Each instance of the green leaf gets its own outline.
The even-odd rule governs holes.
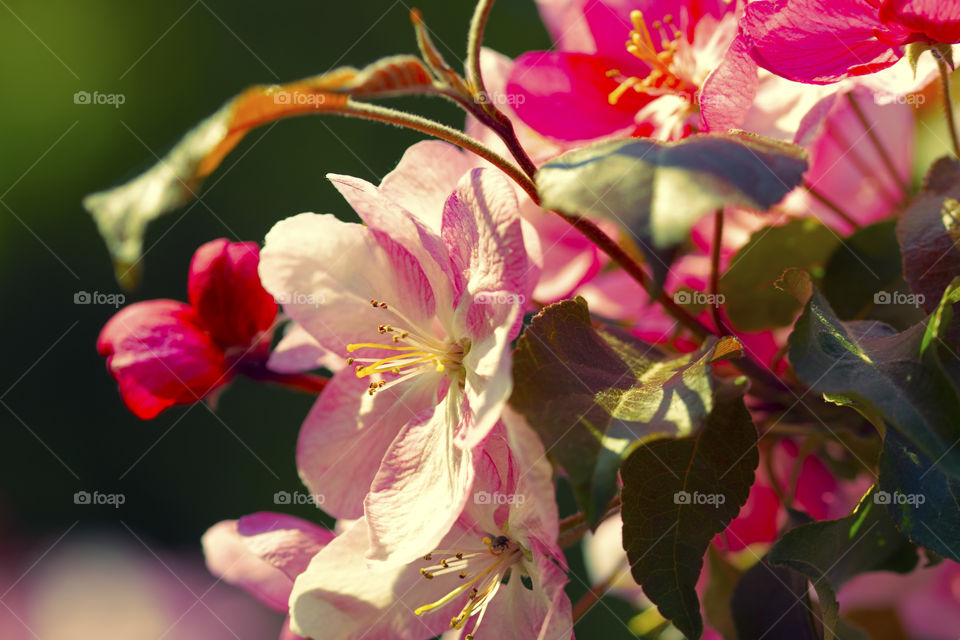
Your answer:
[[[193,128],[156,164],[127,183],[84,197],[83,206],[92,215],[111,255],[117,280],[124,288],[135,288],[139,282],[144,234],[151,221],[184,205],[194,199],[204,181],[250,130],[283,118],[320,113],[345,113],[351,110],[349,98],[425,93],[434,89],[434,78],[418,58],[407,55],[385,57],[361,69],[340,67],[320,75],[281,85],[249,87]]]
[[[708,342],[699,351],[672,359],[660,359],[655,348],[625,333],[592,325],[587,304],[581,297],[550,305],[536,315],[517,342],[513,367],[514,389],[510,403],[542,437],[546,448],[566,472],[578,502],[591,523],[597,521],[617,492],[616,475],[621,462],[636,441],[654,437],[673,437],[689,435],[699,430],[713,406],[713,384],[710,363],[740,348],[735,338]]]
[[[703,215],[729,204],[765,211],[778,202],[790,191],[801,183],[807,164],[804,151],[798,146],[742,132],[695,135],[675,143],[663,143],[648,139],[627,138],[601,142],[560,155],[542,166],[535,177],[544,207],[572,214],[612,219],[630,230],[647,257],[657,283],[662,283],[674,251],[688,239],[690,229]]]
[[[822,283],[822,292],[841,320],[857,320],[870,319],[884,322],[900,329],[904,329],[922,320],[924,316],[922,309],[912,304],[889,304],[884,302],[898,300],[907,301],[911,291],[902,276],[901,257],[896,234],[896,220],[886,220],[857,230],[844,240],[843,244],[835,249],[827,264]]]
[[[888,426],[898,431],[925,454],[938,461],[940,468],[955,477],[960,477],[960,447],[954,445],[960,438],[960,398],[936,356],[936,350],[923,350],[927,333],[926,323],[920,323],[901,333],[879,322],[840,322],[820,292],[815,289],[790,338],[790,359],[797,377],[810,388],[836,404],[852,406],[882,431]]]
[[[933,461],[897,433],[891,432],[886,437],[880,461],[880,487],[884,494],[884,504],[899,528],[910,540],[945,557],[960,563],[960,480],[952,478],[933,465]]]
[[[936,308],[945,289],[954,278],[960,275],[960,195],[960,161],[951,157],[944,157],[935,162],[925,179],[923,188],[901,215],[897,227],[897,234],[903,257],[903,274],[913,292],[923,297],[920,304],[929,312]]]
[[[704,554],[712,538],[725,529],[746,501],[758,462],[757,433],[741,396],[719,392],[715,407],[702,431],[687,438],[654,441],[634,450],[621,467],[623,540],[634,578],[661,613],[689,638],[699,638],[704,628],[695,587],[702,568]]]
[[[799,526],[789,531],[771,548],[768,557],[771,564],[789,567],[807,577],[818,593],[825,639],[832,640],[836,637],[839,617],[839,605],[835,594],[843,584],[856,575],[871,571],[886,570],[908,573],[916,567],[918,559],[915,547],[900,534],[892,518],[874,497],[880,496],[873,487],[864,497],[851,514],[839,520],[816,522]]]
[[[753,234],[750,239],[734,256],[719,282],[719,291],[724,297],[724,310],[733,326],[743,331],[752,332],[791,325],[801,307],[801,302],[777,288],[774,284],[789,267],[813,271],[822,267],[839,241],[837,234],[814,218],[793,219],[784,225],[764,227]]]

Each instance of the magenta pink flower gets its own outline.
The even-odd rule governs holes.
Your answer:
[[[474,169],[461,176],[452,193],[436,187],[449,184],[450,165],[439,156],[407,176],[389,175],[380,187],[346,176],[330,177],[367,225],[342,222],[332,215],[302,214],[276,224],[267,237],[259,272],[267,289],[283,300],[286,313],[324,349],[346,359],[349,366],[336,373],[304,423],[298,445],[298,468],[310,491],[325,495],[324,509],[340,519],[366,516],[371,560],[405,562],[434,548],[464,508],[473,479],[472,452],[495,424],[511,390],[509,344],[519,331],[519,314],[535,276],[528,262],[514,187],[494,170]]]
[[[960,3],[940,0],[760,0],[748,3],[740,28],[750,53],[759,65],[783,77],[800,82],[819,84],[831,83],[845,78],[873,73],[891,66],[904,55],[904,45],[916,41],[948,43],[960,42]]]
[[[583,0],[579,2],[539,2],[545,21],[557,40],[558,50],[526,53],[517,59],[506,92],[515,98],[517,116],[540,133],[561,140],[585,140],[623,132],[674,140],[700,127],[697,97],[703,82],[719,63],[736,34],[736,4],[715,0],[672,0],[665,2],[650,0]]]
[[[501,423],[484,443],[483,450],[472,459],[476,477],[471,498],[453,524],[429,552],[411,562],[393,566],[369,566],[364,559],[370,532],[367,517],[360,519],[317,554],[308,567],[296,580],[290,600],[291,627],[302,636],[343,640],[367,638],[428,639],[452,628],[466,634],[466,638],[540,638],[544,640],[568,640],[573,636],[570,603],[563,590],[566,580],[563,556],[556,544],[558,525],[550,467],[538,438],[525,425],[512,427],[510,446]],[[523,455],[534,464],[521,463],[511,448],[524,450]]]
[[[288,601],[296,577],[305,570],[314,556],[335,538],[334,534],[329,530],[289,515],[261,512],[242,517],[238,520],[223,521],[212,527],[203,535],[202,542],[209,570],[224,581],[244,589],[270,608],[283,613],[288,611]],[[280,640],[294,640],[298,638],[285,622]]]
[[[268,332],[278,311],[274,300],[261,286],[257,273],[259,251],[256,243],[233,243],[220,238],[201,246],[194,255],[188,278],[189,304],[171,300],[154,300],[136,303],[124,308],[108,321],[101,332],[97,345],[100,354],[107,357],[108,368],[116,380],[125,404],[141,419],[151,419],[170,406],[193,403],[206,398],[231,381],[234,362],[255,355],[265,358],[270,346]]]

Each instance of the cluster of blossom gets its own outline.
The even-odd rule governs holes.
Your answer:
[[[363,223],[348,223],[328,214],[302,213],[276,223],[262,246],[218,240],[199,247],[189,270],[189,304],[166,300],[136,303],[120,311],[103,329],[98,345],[129,409],[145,420],[174,405],[214,399],[236,373],[320,394],[300,429],[297,463],[301,479],[338,523],[335,531],[285,514],[259,513],[215,525],[202,539],[210,569],[290,617],[282,638],[434,638],[571,638],[574,628],[552,467],[537,431],[507,404],[512,392],[512,347],[528,314],[556,301],[582,295],[593,313],[670,352],[689,352],[699,340],[589,238],[540,206],[496,164],[442,140],[414,144],[379,185],[346,175],[327,175]],[[538,7],[556,48],[525,53],[514,60],[484,49],[478,59],[486,91],[534,166],[602,139],[630,136],[673,142],[701,133],[740,129],[803,146],[810,162],[803,183],[769,213],[727,206],[724,232],[718,240],[710,216],[698,223],[663,284],[667,294],[711,293],[711,256],[718,255],[721,271],[759,228],[797,218],[818,219],[842,236],[861,226],[892,217],[911,193],[916,93],[925,89],[960,38],[960,4],[927,0],[538,0]],[[714,550],[729,555],[775,541],[787,517],[781,486],[796,486],[789,503],[818,520],[844,517],[871,482],[841,479],[788,438],[767,445],[772,463],[758,474],[739,516],[713,541]],[[612,585],[627,559],[619,542],[619,516],[611,516],[586,545],[597,582]],[[774,373],[785,374],[788,328],[735,333],[746,353]],[[472,113],[462,133],[498,153],[512,152],[493,128]],[[946,632],[927,616],[912,616],[930,637],[952,637],[956,616],[943,618]],[[696,310],[696,320],[714,332],[730,332],[714,309]],[[598,221],[600,231],[626,245],[630,239],[616,224]],[[757,395],[750,406],[758,418],[766,409]],[[130,194],[107,194],[106,207]]]

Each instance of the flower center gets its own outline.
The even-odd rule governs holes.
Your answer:
[[[634,27],[629,33],[630,39],[626,43],[627,51],[651,67],[650,73],[646,77],[626,76],[618,70],[614,69],[607,72],[608,76],[618,80],[621,84],[608,95],[609,103],[614,106],[628,90],[654,95],[678,95],[692,102],[697,90],[696,85],[687,78],[689,74],[684,72],[695,67],[690,43],[684,33],[675,27],[672,15],[665,15],[663,21],[655,21],[650,24],[654,33],[660,36],[660,51],[654,44],[653,38],[641,11],[633,10],[629,16]]]
[[[349,353],[364,349],[395,351],[400,353],[383,357],[350,357],[346,360],[348,365],[356,364],[356,376],[360,378],[381,374],[393,374],[399,376],[389,381],[381,380],[370,383],[368,393],[372,395],[379,390],[383,390],[428,371],[445,372],[458,379],[462,376],[462,360],[469,347],[469,342],[456,343],[449,341],[442,341],[427,334],[420,334],[412,330],[398,327],[388,324],[379,324],[377,330],[380,335],[390,336],[390,341],[385,343],[358,343],[348,344],[346,348]],[[371,299],[371,305],[375,308],[387,310],[387,303]],[[393,312],[403,320],[413,326],[401,313],[393,309]]]
[[[431,580],[449,575],[456,576],[456,586],[447,594],[435,602],[418,607],[413,613],[420,615],[442,607],[466,593],[467,599],[458,615],[450,620],[451,629],[462,629],[471,617],[478,616],[471,632],[465,636],[465,640],[473,640],[475,632],[480,625],[487,607],[497,592],[506,573],[523,558],[523,550],[520,545],[503,536],[486,536],[481,540],[482,545],[472,549],[454,550],[437,550],[423,557],[425,561],[435,561],[437,563],[420,569],[420,573],[426,579]],[[512,579],[521,579],[518,575]]]

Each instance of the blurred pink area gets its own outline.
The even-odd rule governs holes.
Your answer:
[[[71,529],[59,539],[55,535],[16,552],[7,545],[0,556],[0,638],[6,640],[260,640],[277,637],[283,619],[244,593],[208,574],[199,551],[187,553],[161,549],[125,530],[93,535]]]

